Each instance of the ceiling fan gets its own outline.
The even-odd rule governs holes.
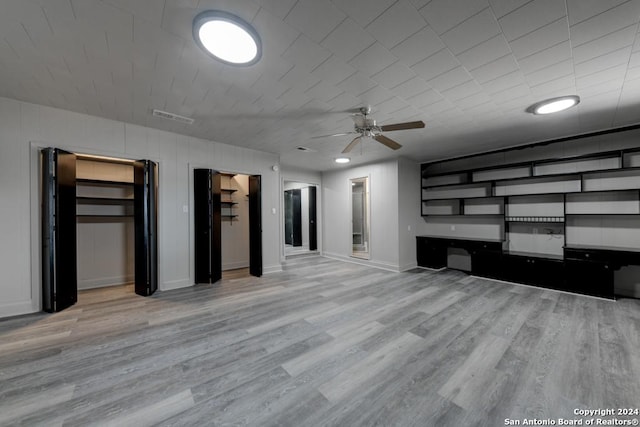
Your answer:
[[[369,116],[371,109],[370,107],[361,107],[358,113],[350,115],[354,122],[354,131],[350,132],[319,136],[313,137],[313,139],[320,138],[344,136],[354,134],[359,134],[345,148],[341,153],[348,153],[361,141],[363,137],[369,137],[394,150],[401,148],[401,144],[383,135],[382,132],[421,128],[425,128],[425,123],[421,121],[417,121],[379,126],[373,118]]]

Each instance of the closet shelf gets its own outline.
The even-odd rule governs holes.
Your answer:
[[[94,179],[80,178],[76,178],[76,183],[82,183],[95,185],[114,186],[122,186],[124,185],[129,186],[133,186],[134,184],[133,182],[123,181],[100,180]]]
[[[224,188],[221,188],[221,192],[228,193],[233,193],[239,190],[236,189]]]
[[[220,203],[223,205],[228,205],[230,206],[239,204],[237,202],[229,201],[221,201]]]
[[[76,217],[95,218],[123,218],[134,217],[134,215],[132,214],[77,214]]]
[[[88,204],[109,205],[113,205],[127,203],[131,203],[135,200],[132,198],[119,198],[107,197],[85,196],[77,196],[76,200],[78,204]]]

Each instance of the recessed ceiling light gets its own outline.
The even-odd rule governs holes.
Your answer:
[[[343,164],[348,163],[350,162],[350,158],[344,157],[338,157],[340,158],[336,158],[335,161],[337,163]]]
[[[257,63],[261,57],[262,53],[261,41],[259,35],[252,26],[242,19],[232,14],[226,12],[213,10],[200,13],[193,20],[193,35],[197,44],[209,54],[225,64],[237,66],[248,66]]]
[[[569,96],[566,96],[548,99],[537,103],[529,107],[527,111],[537,115],[541,115],[550,114],[562,111],[572,107],[576,105],[580,102],[580,97],[573,95]]]

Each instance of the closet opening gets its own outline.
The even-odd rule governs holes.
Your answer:
[[[195,283],[215,283],[222,278],[231,279],[262,275],[262,238],[261,215],[261,177],[257,175],[247,175],[236,173],[215,171],[210,169],[194,169],[194,217],[195,249]]]
[[[55,148],[42,149],[42,261],[43,311],[58,312],[77,302],[78,292],[107,287],[112,287],[108,294],[117,298],[133,292],[146,297],[157,290],[157,164],[148,160],[133,160],[72,153]],[[104,291],[94,295],[108,295]]]
[[[241,278],[250,276],[249,269],[249,175],[226,173],[221,173],[221,258],[222,278],[227,279]]]
[[[119,294],[134,293],[135,259],[134,184],[134,168],[133,161],[118,159],[106,159],[78,154],[76,158],[77,241],[77,259],[78,291],[107,287],[121,287]]]

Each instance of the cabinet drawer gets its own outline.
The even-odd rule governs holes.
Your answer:
[[[611,257],[609,253],[597,251],[590,250],[574,249],[565,249],[564,254],[566,260],[586,261],[591,262],[606,263],[610,261]]]

